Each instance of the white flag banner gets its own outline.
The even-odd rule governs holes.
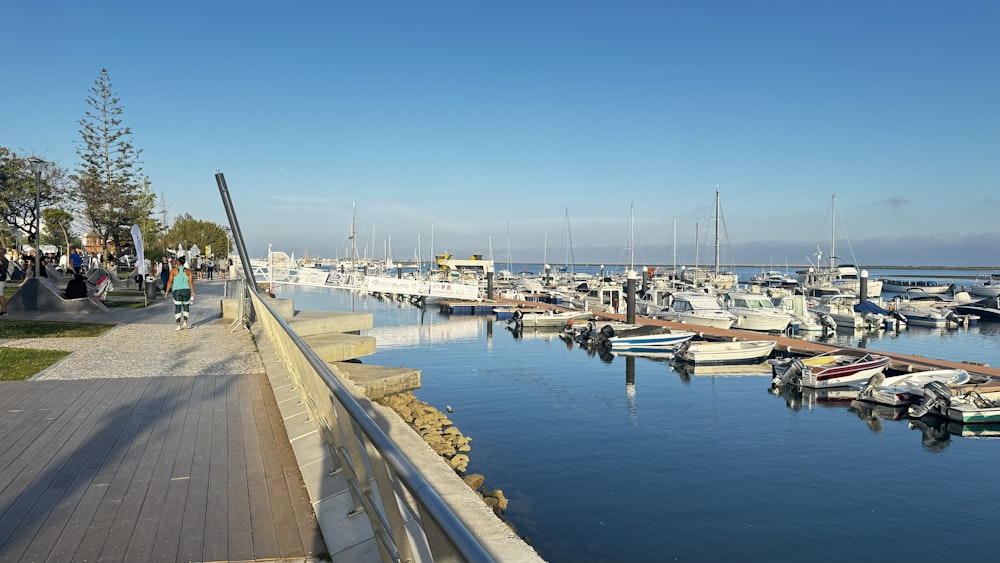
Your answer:
[[[140,229],[138,225],[133,225],[131,228],[131,234],[136,251],[137,258],[136,267],[136,272],[144,276],[147,274],[146,269],[142,236]]]

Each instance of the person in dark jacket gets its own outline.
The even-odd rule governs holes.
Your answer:
[[[67,299],[76,299],[88,297],[88,287],[82,274],[75,274],[73,279],[70,280],[66,286],[65,293]]]

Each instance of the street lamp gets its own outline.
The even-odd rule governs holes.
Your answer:
[[[35,175],[35,232],[36,230],[35,245],[34,275],[37,279],[40,275],[40,264],[42,259],[40,245],[40,187],[41,175],[43,167],[46,163],[45,161],[36,157],[31,157],[27,159]]]

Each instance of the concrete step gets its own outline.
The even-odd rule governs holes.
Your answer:
[[[354,359],[373,354],[376,350],[375,337],[341,333],[327,333],[302,337],[306,344],[322,359],[327,362],[339,362]]]
[[[359,386],[366,397],[373,400],[407,391],[419,389],[421,385],[421,370],[409,368],[380,366],[350,362],[328,362],[333,372],[339,377],[349,380]]]
[[[340,333],[356,333],[373,327],[373,315],[369,313],[336,312],[314,311],[296,311],[293,317],[287,321],[291,328],[301,337],[335,332]]]

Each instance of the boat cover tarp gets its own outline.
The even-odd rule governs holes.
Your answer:
[[[877,314],[889,315],[890,312],[876,305],[870,301],[862,301],[853,306],[853,311],[864,314],[870,313]]]

